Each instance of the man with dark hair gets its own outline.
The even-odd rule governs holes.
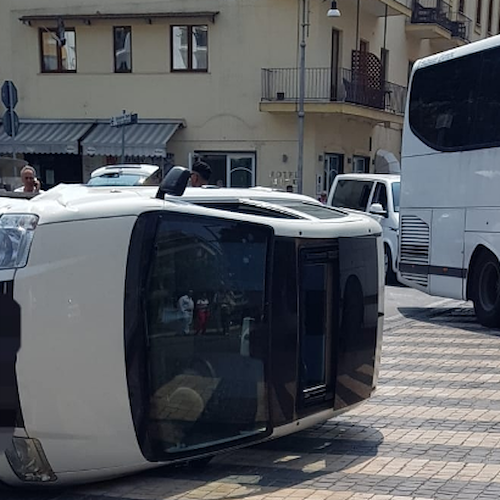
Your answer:
[[[198,160],[194,163],[192,167],[191,182],[191,187],[200,187],[208,184],[208,182],[212,173],[210,166],[206,163]]]

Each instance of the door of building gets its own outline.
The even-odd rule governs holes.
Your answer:
[[[324,170],[323,183],[323,190],[328,193],[332,185],[336,175],[344,173],[344,155],[336,153],[326,153],[325,156]]]
[[[256,178],[256,153],[197,152],[189,158],[191,163],[197,158],[207,163],[212,168],[212,175],[210,179],[210,184],[218,185],[222,187],[251,187],[255,186]]]

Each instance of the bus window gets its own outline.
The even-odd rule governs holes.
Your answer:
[[[500,77],[500,48],[495,48],[485,52],[483,56],[483,67],[476,102],[475,120],[473,130],[471,136],[471,142],[475,147],[500,145],[500,87],[498,84]]]
[[[410,96],[409,119],[411,130],[425,143],[436,150],[464,149],[470,146],[470,133],[472,126],[475,91],[481,68],[481,54],[473,54],[435,65],[425,67],[416,71],[413,78]]]

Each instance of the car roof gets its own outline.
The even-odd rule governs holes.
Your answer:
[[[401,177],[400,174],[380,174],[358,173],[351,173],[349,174],[339,174],[334,178],[340,180],[344,179],[361,180],[368,180],[394,182],[399,182]]]
[[[113,165],[108,165],[100,167],[95,170],[91,173],[91,178],[97,177],[109,174],[120,173],[149,176],[158,170],[160,168],[156,165],[146,164],[117,164]]]

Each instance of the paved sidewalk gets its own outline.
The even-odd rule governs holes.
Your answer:
[[[24,499],[37,500],[56,498],[60,500],[181,500],[213,500],[234,499],[259,500],[500,500],[500,333],[477,326],[471,309],[465,305],[456,309],[438,310],[433,318],[418,317],[386,327],[379,389],[374,398],[354,411],[309,430],[292,436],[218,457],[202,472],[165,468],[120,480],[88,486],[49,496],[1,496],[1,500]]]

